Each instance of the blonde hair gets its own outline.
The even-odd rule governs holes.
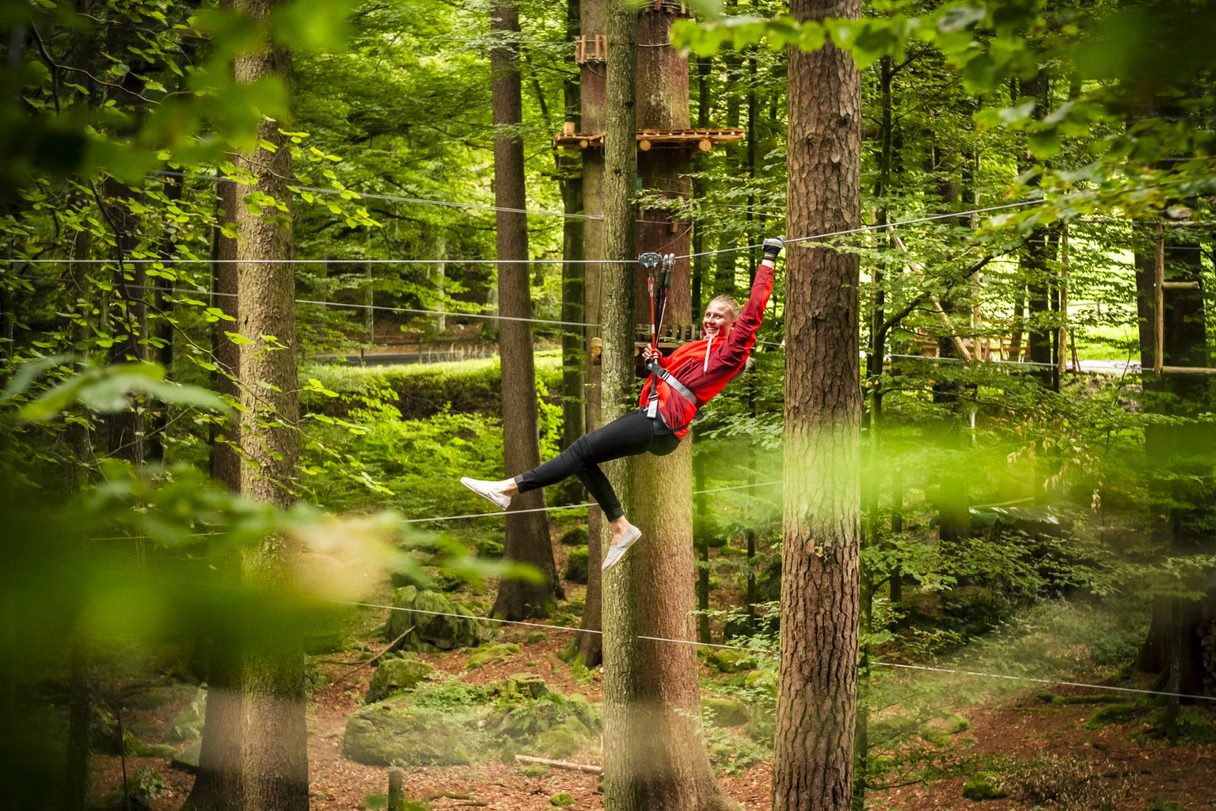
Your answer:
[[[738,301],[733,297],[726,294],[715,296],[709,303],[711,305],[716,303],[725,305],[731,313],[732,321],[736,321],[740,316],[742,307]]]

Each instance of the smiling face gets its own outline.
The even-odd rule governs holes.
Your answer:
[[[704,334],[706,338],[716,339],[727,336],[735,321],[735,316],[731,307],[725,302],[714,300],[709,303],[703,321]]]

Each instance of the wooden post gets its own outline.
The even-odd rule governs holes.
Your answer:
[[[1154,319],[1155,323],[1154,336],[1154,373],[1161,375],[1164,365],[1164,246],[1164,239],[1162,226],[1158,226],[1158,238],[1154,271]]]
[[[399,767],[393,767],[389,769],[389,779],[387,811],[403,811],[405,802],[404,793],[404,785],[405,771]]]
[[[1069,234],[1067,222],[1061,227],[1061,270],[1059,298],[1060,318],[1057,358],[1058,366],[1058,372],[1061,376],[1067,371],[1068,321],[1069,292],[1068,288],[1069,278]],[[1074,372],[1078,370],[1074,365]]]

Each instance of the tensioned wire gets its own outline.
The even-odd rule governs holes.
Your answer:
[[[1143,695],[1158,696],[1216,702],[1216,697],[1192,694],[1052,679],[923,665],[918,665],[872,660],[867,664],[874,666],[1000,680],[1071,687]],[[604,631],[490,617],[472,617],[460,614],[380,604],[349,601],[335,601],[341,605],[461,619],[472,619],[506,625],[514,625],[551,631],[603,635]],[[695,640],[636,634],[632,639],[705,648],[733,650],[772,659],[777,658],[776,654],[737,645],[703,642]]]
[[[1139,695],[1156,696],[1205,701],[1216,701],[1216,697],[1192,694],[1097,684],[1067,680],[993,673],[983,671],[871,660],[868,665],[897,669],[1056,686],[1063,686]],[[473,617],[454,613],[354,601],[333,601],[338,605],[480,621],[539,629],[550,632],[555,631],[603,635],[603,631],[492,617]],[[732,650],[775,659],[775,654],[738,645],[702,642],[697,640],[637,634],[634,639],[704,648]],[[509,515],[507,510],[489,513],[410,519],[407,523]],[[753,488],[781,484],[780,480],[761,483],[713,488],[701,491],[694,491],[694,495]],[[516,513],[562,510],[594,506],[589,504],[580,504],[512,511]],[[130,540],[140,536],[114,536],[92,540]],[[196,537],[223,533],[196,533],[191,537]],[[193,585],[221,587],[215,584],[197,583]]]
[[[124,258],[121,262],[131,264],[193,264],[318,265],[335,264],[372,265],[449,264],[532,265],[586,265],[629,264],[635,260],[584,259],[480,259],[476,258],[408,259],[301,258],[266,259],[140,258]],[[1042,205],[1045,201],[1041,198],[1020,201],[962,211],[930,215],[889,223],[867,225],[782,240],[786,245],[926,223],[934,221],[1015,208]],[[4,263],[47,264],[119,264],[119,259],[30,259],[0,258]],[[674,256],[678,260],[760,249],[762,244],[737,246]]]
[[[936,666],[870,660],[867,666],[872,666],[986,679],[1078,688],[1127,694],[1164,697],[1212,702],[1216,702],[1216,697],[1196,694],[1099,684],[1085,682]],[[333,600],[331,604],[351,607],[475,621],[531,628],[549,632],[557,631],[578,634],[605,635],[603,629],[588,629],[493,617],[481,617],[464,614],[357,601]],[[778,658],[779,654],[738,645],[704,642],[697,640],[640,634],[626,635],[632,639],[702,648],[732,650],[772,660]],[[174,582],[198,587],[228,589],[235,588],[219,584],[163,578],[156,578],[168,582]]]
[[[441,315],[453,318],[465,318],[486,320],[534,323],[556,326],[584,327],[599,328],[602,324],[595,322],[577,322],[552,319],[527,318],[480,313],[470,313],[448,310],[435,310],[302,299],[294,299],[294,303],[313,306],[419,315]],[[149,290],[181,295],[214,296],[232,298],[239,294],[216,291],[151,285],[125,285],[129,289]],[[984,365],[1056,368],[1056,364],[998,359],[972,360],[970,365]],[[884,358],[902,358],[937,363],[968,363],[960,358],[925,356],[907,354],[887,353]],[[1084,372],[1088,374],[1117,374],[1112,370],[1074,370],[1069,367],[1069,372]],[[783,347],[784,342],[758,340],[757,345]],[[23,275],[22,278],[43,279],[48,277]],[[69,260],[49,260],[57,263]]]

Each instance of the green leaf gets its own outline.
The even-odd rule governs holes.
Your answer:
[[[25,362],[19,366],[17,371],[4,389],[0,396],[0,403],[6,403],[26,391],[36,378],[48,370],[64,363],[71,358],[67,355],[56,355]]]
[[[239,333],[225,331],[224,334],[234,344],[239,346],[246,345],[253,345],[254,341],[245,337]]]

